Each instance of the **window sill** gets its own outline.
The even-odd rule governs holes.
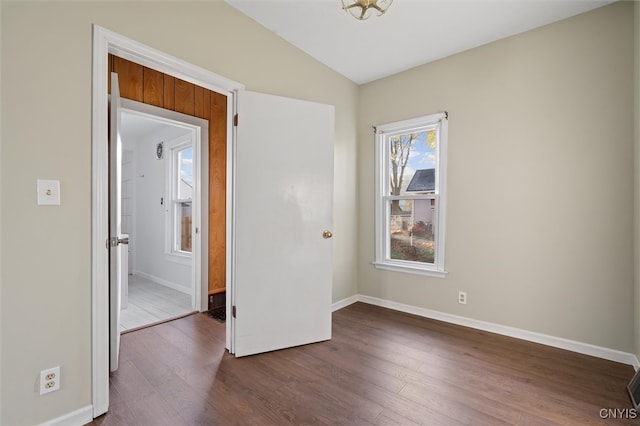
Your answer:
[[[381,262],[371,262],[377,269],[382,269],[389,270],[397,272],[401,272],[433,277],[440,278],[444,278],[448,275],[446,271],[440,271],[433,269],[428,269],[407,265],[403,265],[393,264]]]
[[[190,255],[186,255],[174,253],[165,253],[165,258],[166,260],[171,262],[189,266],[192,264],[192,256]]]

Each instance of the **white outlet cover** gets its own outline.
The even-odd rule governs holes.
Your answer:
[[[49,180],[37,179],[37,205],[60,205],[60,180]]]
[[[40,371],[40,395],[55,391],[60,389],[60,367],[58,366],[53,368]],[[46,377],[51,374],[53,377],[49,379]]]

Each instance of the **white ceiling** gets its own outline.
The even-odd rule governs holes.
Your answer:
[[[121,120],[121,128],[120,130],[123,147],[127,149],[131,149],[135,150],[137,143],[149,136],[156,135],[165,140],[176,137],[179,135],[188,133],[189,129],[175,124],[171,124],[161,120],[150,118],[137,114],[126,111],[122,111]]]
[[[343,10],[341,0],[224,0],[229,4],[281,37],[339,73],[359,84],[371,81],[484,44],[585,12],[613,2],[603,0],[395,0],[384,16],[374,16],[364,21],[359,21]]]
[[[152,120],[141,116],[128,113],[123,110],[121,117],[121,128],[120,132],[123,141],[126,142],[139,140],[152,133],[161,131],[166,125],[156,120]]]

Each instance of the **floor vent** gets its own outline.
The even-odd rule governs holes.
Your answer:
[[[226,308],[224,307],[220,307],[208,311],[205,313],[209,316],[215,319],[220,322],[224,323],[226,320]]]

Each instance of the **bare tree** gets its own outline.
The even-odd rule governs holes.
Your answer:
[[[390,149],[391,171],[390,179],[391,191],[390,195],[400,195],[403,183],[404,172],[411,152],[412,145],[419,135],[418,133],[413,133],[409,134],[399,135],[390,138]],[[392,202],[391,215],[397,215],[403,212],[399,204],[399,200],[393,200]]]

